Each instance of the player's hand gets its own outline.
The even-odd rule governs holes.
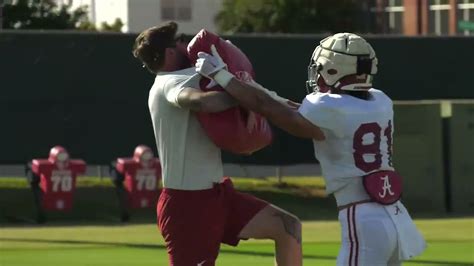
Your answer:
[[[227,66],[222,59],[218,53],[217,50],[213,44],[211,48],[212,55],[208,54],[204,52],[199,52],[198,54],[198,58],[195,65],[196,72],[208,78],[212,78],[213,74],[215,74],[220,70],[226,68]]]

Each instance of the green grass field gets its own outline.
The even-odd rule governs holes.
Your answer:
[[[47,226],[7,227],[0,229],[0,265],[5,266],[35,265],[39,266],[54,265],[83,266],[90,265],[166,265],[167,258],[162,239],[157,230],[156,226],[152,224],[138,225],[73,226]],[[429,247],[423,255],[403,265],[474,265],[474,242],[473,231],[474,219],[441,219],[439,220],[417,220],[417,224],[428,241]],[[335,265],[339,242],[339,224],[334,221],[304,222],[304,265]],[[273,253],[273,244],[268,241],[245,241],[237,248],[223,246],[217,265],[244,265],[249,266],[272,265]]]
[[[118,221],[118,212],[115,195],[110,180],[94,178],[79,178],[73,211],[66,214],[50,213],[48,223],[44,225],[36,225],[32,219],[34,211],[31,193],[24,178],[0,178],[0,266],[20,265],[29,266],[64,265],[68,266],[105,265],[167,265],[167,256],[161,236],[154,224],[155,214],[153,209],[134,212],[132,222],[124,225]],[[324,195],[324,183],[321,178],[287,178],[283,184],[277,183],[274,178],[262,179],[234,179],[236,186],[239,190],[249,192],[284,208],[296,214],[304,220],[304,265],[334,265],[338,251],[340,234],[334,200]],[[474,265],[474,217],[456,218],[445,215],[433,214],[414,214],[417,224],[428,242],[428,248],[425,253],[404,265]],[[226,266],[237,265],[256,266],[273,265],[273,244],[268,241],[251,241],[242,241],[240,246],[236,248],[223,245],[217,264]]]

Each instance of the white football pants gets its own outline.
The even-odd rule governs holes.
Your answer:
[[[396,228],[389,215],[383,206],[376,203],[365,203],[352,206],[339,211],[339,220],[341,225],[342,243],[337,260],[337,266],[397,266],[401,265],[398,254],[398,240]]]

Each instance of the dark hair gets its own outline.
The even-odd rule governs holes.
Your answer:
[[[369,100],[371,98],[371,94],[367,91],[363,90],[365,91],[345,91],[345,93],[354,97],[365,100]]]
[[[371,88],[370,87],[364,86],[360,87],[359,90],[345,90],[339,89],[342,87],[346,85],[357,83],[360,83],[361,81],[365,81],[369,78],[371,78],[370,76],[366,76],[359,78],[359,76],[355,74],[352,74],[350,75],[345,76],[338,81],[339,85],[337,86],[332,86],[331,92],[333,93],[340,94],[345,94],[364,100],[368,100],[371,98],[371,94],[367,91]]]
[[[138,58],[149,71],[156,74],[162,66],[163,67],[165,59],[165,49],[171,47],[176,47],[176,38],[175,38],[178,28],[177,23],[170,21],[147,29],[139,34],[135,41],[133,48],[133,53],[134,57]]]
[[[371,98],[371,94],[367,91],[369,90],[360,90],[356,91],[348,90],[342,90],[338,88],[332,87],[331,88],[331,93],[340,94],[344,94],[364,100],[368,100]]]

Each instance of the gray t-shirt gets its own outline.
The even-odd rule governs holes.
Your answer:
[[[188,109],[180,107],[177,101],[178,94],[186,87],[199,88],[200,75],[196,74],[194,67],[172,72],[159,72],[149,94],[148,104],[153,124],[154,132],[163,171],[163,187],[168,188],[186,190],[199,190],[211,188],[214,182],[221,182],[223,175],[223,169],[220,149],[209,139],[199,123],[194,113]]]

